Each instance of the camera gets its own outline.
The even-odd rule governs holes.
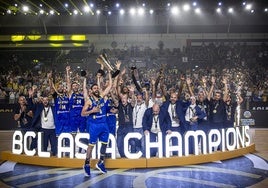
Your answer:
[[[131,66],[131,70],[134,70],[138,68],[135,66]]]
[[[87,76],[86,75],[86,71],[82,70],[81,69],[80,75],[83,77]]]

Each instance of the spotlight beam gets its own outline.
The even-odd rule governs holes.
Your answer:
[[[29,11],[35,14],[38,14],[36,12],[29,8]],[[21,5],[22,5],[24,4],[17,0],[14,1]],[[26,12],[23,12],[23,11],[19,9],[20,12],[24,13]]]
[[[69,13],[67,14],[71,14],[71,12],[64,6],[65,5],[61,3],[60,0],[57,0],[58,3],[63,7],[64,7],[64,9]]]
[[[40,7],[34,3],[30,0],[26,1],[28,2],[33,6],[39,10],[40,10]],[[45,11],[44,10],[44,12],[45,12]]]
[[[5,2],[6,1],[0,0],[0,2],[8,6],[10,6],[10,4]]]
[[[74,6],[77,11],[78,9],[78,11],[81,15],[82,13],[78,7],[76,6],[72,0],[69,0],[70,3]]]
[[[91,9],[90,7],[86,1],[87,0],[83,0],[84,4],[89,7],[89,10],[92,15],[94,15],[94,13]]]
[[[44,4],[55,12],[59,15],[60,13],[56,10],[43,0],[41,0]]]

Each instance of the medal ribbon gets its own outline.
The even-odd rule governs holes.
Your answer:
[[[49,112],[50,107],[48,107],[47,112],[44,107],[44,114],[45,118],[46,118]]]
[[[157,128],[157,124],[159,119],[159,116],[158,115],[154,115],[153,118],[155,126],[155,128]],[[157,117],[156,118],[156,116],[157,116]]]

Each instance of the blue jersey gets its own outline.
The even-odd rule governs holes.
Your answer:
[[[79,93],[72,93],[71,97],[69,99],[69,103],[70,111],[69,116],[70,114],[70,121],[71,131],[73,132],[77,132],[78,128],[80,132],[85,132],[86,130],[86,118],[81,116],[81,112],[84,105],[84,99],[83,94]]]
[[[59,94],[55,100],[55,106],[56,112],[57,114],[64,113],[68,113],[69,111],[69,100],[68,96],[65,95],[61,96]]]
[[[115,135],[116,129],[116,114],[111,112],[112,107],[113,108],[112,104],[112,100],[110,99],[109,99],[106,101],[108,109],[107,112],[107,122],[109,129],[109,133],[113,134],[114,135]]]
[[[83,94],[79,93],[78,94],[74,93],[73,92],[69,100],[70,106],[70,111],[71,115],[78,115],[78,113],[80,117],[81,113],[81,112],[84,105],[84,99]]]
[[[88,124],[90,125],[92,123],[96,124],[97,123],[106,123],[107,119],[107,104],[103,98],[98,99],[100,100],[95,100],[94,98],[90,97],[91,102],[92,100],[92,104],[91,107],[87,110],[90,110],[94,108],[95,107],[99,107],[100,109],[100,111],[96,113],[90,114],[87,119]]]
[[[58,135],[64,132],[66,133],[71,132],[71,129],[69,123],[69,99],[67,95],[57,95],[57,97],[55,97],[55,104],[54,102],[55,108],[55,116],[56,134]]]

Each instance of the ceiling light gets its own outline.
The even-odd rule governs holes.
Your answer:
[[[129,11],[131,15],[134,15],[136,13],[136,9],[135,8],[131,8],[130,11]]]
[[[118,12],[120,12],[120,15],[124,15],[125,12],[124,9],[122,9]]]
[[[88,6],[84,6],[84,12],[88,13],[90,11],[90,7]]]
[[[252,8],[252,4],[247,4],[245,8],[246,10],[250,10]]]
[[[145,14],[144,13],[144,9],[143,8],[139,8],[138,10],[138,14],[141,15]]]
[[[190,9],[190,5],[189,4],[185,4],[184,6],[183,4],[183,10],[185,11],[189,11]]]
[[[196,14],[200,14],[201,13],[201,9],[200,8],[196,8],[195,11]]]
[[[44,14],[44,10],[41,9],[39,12],[40,14]]]
[[[29,7],[27,6],[23,6],[22,9],[24,12],[28,12],[29,11]]]
[[[177,15],[179,12],[179,8],[176,6],[171,8],[171,12],[173,15]]]

